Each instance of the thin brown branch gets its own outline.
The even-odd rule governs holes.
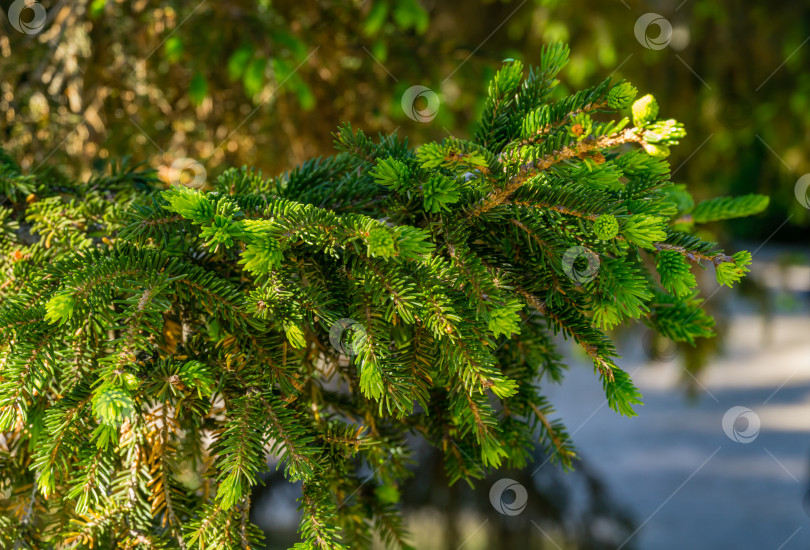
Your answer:
[[[632,142],[644,143],[638,128],[631,128],[608,136],[603,136],[592,141],[585,141],[565,147],[540,159],[522,165],[518,174],[512,177],[505,187],[494,190],[480,201],[478,205],[469,212],[467,216],[468,220],[476,218],[502,204],[518,189],[533,177],[554,165],[573,158],[582,156],[592,151],[605,149]]]

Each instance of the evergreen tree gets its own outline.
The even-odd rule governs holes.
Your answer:
[[[524,467],[535,443],[567,466],[576,452],[541,389],[562,379],[564,368],[552,337],[561,332],[590,356],[612,410],[631,416],[642,395],[615,362],[616,351],[606,331],[627,320],[641,320],[678,343],[712,334],[712,319],[702,311],[693,270],[713,263],[719,283],[731,285],[742,277],[751,258],[745,251],[730,256],[692,234],[696,224],[761,212],[768,200],[759,195],[694,204],[685,186],[672,184],[665,156],[685,131],[675,120],[661,119],[653,96],[638,98],[630,83],[606,81],[561,99],[552,99],[556,75],[569,57],[566,46],[546,47],[537,69],[508,61],[490,83],[484,113],[472,140],[447,139],[414,149],[394,135],[372,139],[346,125],[334,135],[338,155],[309,161],[272,179],[248,168],[227,170],[205,191],[178,184],[165,189],[150,171],[118,162],[84,182],[67,181],[54,172],[25,175],[7,154],[0,156],[1,227],[0,382],[3,547],[246,548],[259,544],[260,532],[249,521],[250,491],[269,460],[302,486],[299,548],[366,548],[375,533],[391,547],[409,547],[396,504],[414,459],[407,437],[420,437],[443,452],[447,479],[472,483],[494,467]]]

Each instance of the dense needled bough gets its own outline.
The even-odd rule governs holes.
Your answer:
[[[0,452],[3,548],[249,548],[259,543],[260,531],[248,521],[251,489],[271,462],[302,487],[299,549],[366,548],[375,535],[391,547],[408,547],[396,500],[415,459],[409,442],[418,437],[441,451],[448,480],[472,482],[494,468],[525,466],[535,445],[567,466],[575,455],[570,439],[544,395],[544,385],[561,380],[565,370],[555,346],[557,333],[578,345],[592,361],[612,410],[631,416],[642,398],[618,360],[607,331],[625,321],[645,323],[677,342],[711,336],[713,321],[700,307],[694,271],[713,268],[719,283],[733,285],[747,270],[748,252],[729,255],[692,234],[697,224],[760,212],[768,200],[755,195],[694,203],[685,186],[671,183],[666,154],[686,132],[676,120],[659,118],[657,102],[626,83],[606,81],[568,96],[554,89],[569,50],[559,44],[545,48],[537,69],[508,61],[491,81],[483,114],[471,140],[447,139],[413,148],[394,135],[372,139],[346,125],[335,134],[336,156],[311,160],[270,180],[252,169],[228,169],[202,189],[162,185],[151,173],[121,162],[81,183],[50,173],[24,174],[7,154],[0,155],[0,252],[4,258],[0,286]]]

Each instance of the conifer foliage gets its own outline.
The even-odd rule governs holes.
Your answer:
[[[570,439],[542,392],[545,385],[562,379],[564,368],[553,337],[560,332],[590,356],[611,408],[629,416],[642,401],[605,331],[627,320],[640,320],[680,343],[712,335],[712,319],[701,310],[694,271],[711,265],[722,285],[738,282],[751,258],[745,251],[730,256],[692,235],[695,224],[757,213],[768,203],[765,198],[717,199],[696,205],[684,186],[672,184],[665,156],[685,133],[679,122],[660,119],[654,97],[640,98],[630,83],[606,81],[571,95],[555,94],[556,75],[568,58],[566,46],[546,47],[537,69],[506,61],[489,86],[484,112],[472,140],[449,139],[415,148],[393,135],[372,139],[346,125],[335,132],[336,156],[311,160],[273,179],[247,168],[227,170],[203,190],[161,185],[152,172],[119,162],[83,182],[67,181],[54,172],[26,174],[4,153],[0,159],[2,281],[0,311],[0,453],[3,547],[248,548],[259,544],[260,532],[249,522],[250,491],[269,464],[302,485],[299,549],[365,548],[376,535],[392,548],[408,546],[396,504],[415,457],[408,441],[419,437],[442,451],[448,482],[473,482],[495,467],[524,467],[535,444],[567,466],[575,455]]]

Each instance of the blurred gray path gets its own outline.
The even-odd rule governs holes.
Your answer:
[[[618,351],[625,356],[618,363],[634,375],[646,401],[636,418],[624,418],[607,409],[601,387],[591,368],[573,365],[563,386],[547,389],[584,459],[601,474],[616,499],[631,509],[640,527],[627,546],[647,550],[713,550],[731,548],[738,550],[807,550],[810,546],[810,503],[803,507],[810,467],[810,315],[806,313],[776,316],[769,327],[773,340],[767,344],[763,343],[763,319],[751,313],[734,313],[724,356],[713,361],[700,380],[706,389],[696,402],[687,402],[677,380],[683,375],[678,358],[668,363],[648,363],[636,338]],[[725,434],[722,425],[724,414],[734,405],[752,409],[762,422],[758,435],[749,443],[738,443]],[[742,437],[750,427],[744,418],[732,425]]]

